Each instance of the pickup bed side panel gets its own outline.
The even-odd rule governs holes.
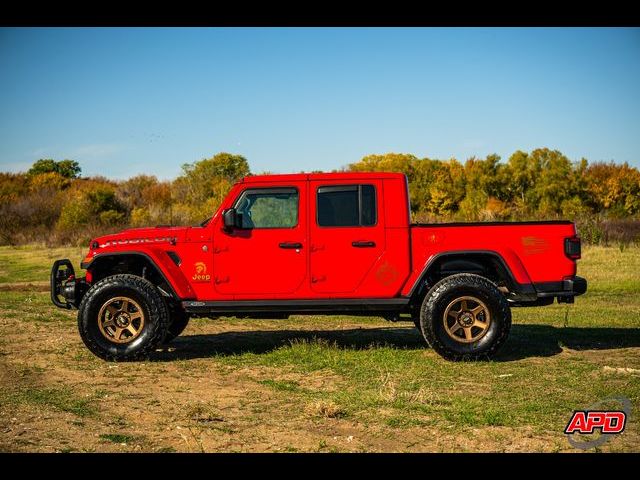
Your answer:
[[[446,253],[477,251],[494,252],[502,258],[516,281],[521,284],[536,284],[548,282],[559,282],[565,277],[576,275],[576,263],[564,255],[564,238],[575,235],[575,226],[571,223],[541,223],[515,224],[504,223],[483,226],[476,224],[447,226],[447,224],[427,226],[411,226],[412,270],[411,275],[402,290],[402,295],[408,295],[430,261],[439,254]]]

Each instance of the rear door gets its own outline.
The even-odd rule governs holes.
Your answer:
[[[371,180],[361,183],[346,180],[337,182],[311,181],[309,195],[311,208],[310,217],[310,272],[311,290],[320,293],[355,294],[365,278],[370,274],[376,262],[385,250],[384,218],[382,214],[382,182],[378,180]]]
[[[299,207],[305,203],[307,182],[300,182],[293,186],[286,185],[271,187],[249,186],[239,194],[233,205],[237,212],[242,215],[243,229],[235,229],[230,232],[220,231],[214,238],[214,284],[217,291],[223,294],[232,294],[239,299],[263,298],[270,295],[286,296],[294,294],[303,283],[307,272],[307,225],[306,210]]]

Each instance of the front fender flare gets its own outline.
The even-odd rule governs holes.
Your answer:
[[[98,253],[89,262],[81,266],[88,270],[94,269],[98,266],[115,258],[124,256],[137,257],[142,258],[151,265],[164,280],[171,290],[169,293],[177,300],[186,300],[195,298],[195,292],[181,270],[171,259],[166,251],[158,251],[150,250],[146,251],[122,251]]]

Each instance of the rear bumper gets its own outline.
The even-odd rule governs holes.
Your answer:
[[[535,284],[536,294],[537,298],[542,300],[551,299],[551,303],[554,297],[557,298],[558,303],[573,303],[575,297],[584,294],[587,290],[587,281],[582,277],[576,276],[574,277],[565,279],[559,282],[550,282]]]
[[[574,298],[587,292],[587,281],[583,277],[575,276],[556,282],[551,282],[537,283],[533,284],[529,291],[523,292],[519,292],[511,301],[513,306],[538,306],[549,305],[553,303],[555,298],[560,303],[574,303]]]
[[[79,279],[75,278],[75,272],[72,264],[69,259],[60,259],[55,261],[52,267],[50,275],[50,291],[52,303],[57,307],[66,309],[77,308],[88,286],[83,278]]]
[[[581,295],[587,292],[587,280],[582,277],[577,276],[572,280],[566,280],[562,283],[566,283],[568,285],[567,289],[571,290],[575,296]]]
[[[573,296],[583,295],[587,289],[587,281],[582,277],[576,276],[574,277],[565,279],[559,282],[550,282],[534,284],[538,297],[542,297]]]

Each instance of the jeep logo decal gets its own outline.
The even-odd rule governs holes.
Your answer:
[[[195,274],[192,276],[192,280],[198,282],[209,281],[211,277],[210,274],[207,274],[207,265],[203,262],[196,262],[194,265],[195,270]]]

